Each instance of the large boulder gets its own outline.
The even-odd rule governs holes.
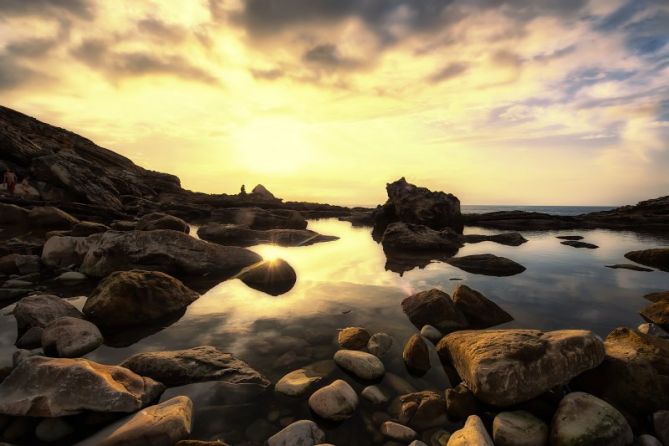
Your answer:
[[[317,424],[310,420],[299,420],[289,425],[285,428],[271,437],[267,441],[267,446],[313,446],[321,444],[325,441],[325,433],[319,428]]]
[[[580,376],[577,381],[579,388],[606,400],[632,414],[648,414],[669,407],[669,340],[644,334],[627,328],[617,328],[610,333],[604,342],[606,357],[600,366]]]
[[[574,392],[567,395],[562,399],[554,416],[550,434],[552,446],[596,445],[623,446],[632,444],[633,438],[633,433],[631,428],[623,415],[607,402],[586,393]]]
[[[250,208],[221,208],[215,209],[212,213],[212,220],[221,223],[233,224],[247,227],[247,228],[260,230],[275,229],[306,229],[308,223],[298,211],[290,210],[281,210],[277,209],[267,210],[255,207]]]
[[[479,254],[460,257],[456,257],[444,260],[449,264],[470,273],[494,276],[510,276],[522,273],[527,268],[509,259],[491,254]]]
[[[388,224],[399,221],[427,226],[434,229],[452,228],[456,233],[462,233],[463,221],[458,198],[453,195],[442,192],[433,192],[426,188],[416,186],[405,181],[405,177],[386,185],[388,200],[383,206],[377,210],[375,217],[375,232],[382,234]]]
[[[318,390],[311,395],[308,401],[309,406],[316,414],[325,419],[333,421],[339,421],[347,419],[351,417],[355,411],[359,402],[358,397],[355,391],[349,384],[342,380],[336,380],[333,383]]]
[[[263,376],[244,362],[236,358],[232,354],[223,352],[212,346],[201,346],[183,350],[171,351],[138,353],[125,360],[120,366],[129,369],[140,375],[152,378],[168,386],[177,386],[206,381],[220,381],[231,384],[254,384],[266,388],[270,382]]]
[[[61,236],[53,236],[49,238],[44,245],[41,256],[42,262],[47,266],[54,269],[59,268],[66,268],[72,266],[79,266],[83,261],[91,246],[98,242],[100,235],[92,235],[85,237]]]
[[[420,329],[426,325],[431,325],[437,328],[443,333],[448,333],[466,328],[468,324],[464,316],[455,306],[449,295],[442,291],[437,289],[433,289],[414,294],[404,299],[401,303],[404,312],[416,328]]]
[[[271,295],[276,296],[286,293],[292,289],[297,279],[296,273],[292,266],[282,259],[277,258],[260,262],[253,265],[242,271],[237,277],[248,286]]]
[[[77,446],[172,446],[177,442],[188,437],[191,433],[193,404],[188,396],[177,396],[159,404],[148,407],[128,417],[111,424],[87,439],[76,444]]]
[[[246,247],[261,244],[273,244],[281,246],[306,246],[322,242],[337,240],[339,238],[335,236],[322,235],[313,231],[305,229],[280,229],[258,230],[238,225],[214,223],[208,223],[198,229],[197,233],[201,239],[225,245]]]
[[[467,419],[463,428],[453,433],[448,441],[447,446],[495,446],[480,418],[475,415],[470,415]]]
[[[97,324],[103,327],[143,325],[149,322],[155,322],[180,312],[199,297],[196,292],[188,288],[178,280],[164,273],[156,271],[131,270],[114,272],[104,279],[95,289],[84,305],[83,312],[86,316]]]
[[[442,339],[436,347],[443,362],[452,364],[460,376],[477,398],[491,405],[503,407],[527,401],[556,386],[566,383],[574,377],[599,365],[604,358],[604,347],[602,341],[591,332],[582,330],[567,330],[544,332],[537,330],[510,329],[504,330],[462,331],[449,334]]]
[[[69,317],[62,317],[53,321],[44,327],[41,338],[41,344],[45,354],[49,356],[64,357],[72,358],[82,356],[98,348],[103,342],[103,338],[98,328],[90,322],[79,318]]]
[[[493,302],[477,291],[465,285],[461,285],[453,292],[452,299],[456,308],[465,316],[471,328],[480,329],[492,327],[513,320],[513,317]]]
[[[78,309],[68,302],[55,295],[40,294],[23,297],[16,305],[13,313],[16,320],[19,336],[31,328],[36,327],[44,328],[49,323],[59,318],[67,316],[77,318],[83,318],[82,314]]]
[[[137,230],[148,231],[163,229],[167,229],[185,233],[187,234],[191,231],[189,225],[182,219],[171,215],[157,212],[147,214],[141,217],[137,223],[136,228]]]
[[[427,226],[402,222],[395,222],[388,225],[383,234],[381,241],[384,251],[388,253],[399,252],[438,252],[447,255],[454,255],[462,245],[459,235],[449,228],[438,230],[433,229]]]
[[[658,248],[654,249],[651,249],[627,252],[625,257],[635,262],[648,266],[657,268],[664,271],[669,271],[669,248]]]
[[[142,377],[123,367],[103,365],[85,359],[49,358],[38,356],[27,356],[20,360],[9,376],[0,383],[0,414],[16,416],[43,417],[58,417],[76,414],[86,411],[103,412],[135,412],[157,399],[164,390],[164,386],[150,378]]]

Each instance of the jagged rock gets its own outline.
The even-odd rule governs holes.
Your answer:
[[[261,230],[274,229],[306,229],[308,223],[298,211],[290,210],[281,210],[277,209],[267,210],[255,207],[253,208],[223,208],[215,209],[212,213],[212,220],[219,223],[225,223],[238,225],[253,229]]]
[[[22,298],[16,305],[13,314],[16,319],[19,336],[31,328],[36,327],[44,328],[49,323],[61,317],[69,316],[76,318],[83,318],[82,314],[71,304],[57,296],[44,294],[38,294]]]
[[[457,309],[450,298],[449,295],[437,289],[431,289],[433,290],[423,291],[410,296],[404,299],[401,304],[404,312],[409,318],[412,323],[419,329],[428,324],[433,326],[445,333],[466,328],[467,322],[465,318]]]
[[[472,255],[447,259],[445,262],[451,265],[473,274],[478,274],[494,276],[510,276],[522,273],[526,268],[519,264],[509,259],[503,257],[499,257],[491,254],[482,254],[478,255]]]
[[[129,369],[140,375],[149,377],[169,386],[177,386],[206,381],[221,381],[231,384],[253,384],[264,388],[269,385],[269,381],[258,372],[229,353],[225,353],[212,346],[201,346],[184,350],[138,353],[125,360],[121,366]]]
[[[495,446],[544,446],[548,444],[548,425],[527,411],[514,411],[512,412],[501,412],[494,418],[493,425],[493,438]]]
[[[457,233],[450,228],[439,230],[433,229],[427,226],[402,222],[395,222],[388,225],[383,234],[381,242],[385,252],[419,252],[423,251],[434,252],[442,252],[447,255],[455,254],[462,245],[460,237]]]
[[[385,373],[385,369],[383,363],[375,356],[369,353],[353,350],[338,350],[333,357],[337,365],[350,372],[361,379],[372,380],[379,378]]]
[[[310,446],[321,445],[325,438],[325,434],[312,420],[299,420],[291,424],[271,437],[267,441],[267,446]]]
[[[286,293],[292,289],[297,279],[296,273],[292,266],[282,259],[278,258],[260,262],[252,265],[240,273],[237,277],[248,286],[271,295],[276,296]]]
[[[70,235],[74,237],[86,237],[93,234],[102,233],[107,231],[111,229],[111,228],[103,224],[94,222],[87,221],[83,221],[73,225]]]
[[[352,350],[361,350],[366,347],[370,339],[370,334],[365,329],[358,327],[346,327],[348,328],[341,329],[338,334],[338,343],[341,348]]]
[[[475,415],[471,415],[467,420],[463,428],[457,431],[453,432],[448,441],[447,446],[494,446],[493,442],[486,430],[480,418]]]
[[[447,413],[450,418],[456,420],[465,419],[472,415],[476,415],[479,411],[479,403],[475,396],[465,383],[461,382],[456,387],[446,389],[444,393]]]
[[[580,241],[567,240],[560,243],[563,245],[570,246],[576,248],[595,249],[599,248],[598,246],[593,244]]]
[[[414,371],[420,373],[426,373],[430,368],[430,364],[429,351],[427,345],[420,334],[414,334],[405,344],[402,356],[405,364],[410,371]]]
[[[148,407],[128,417],[115,422],[80,443],[75,446],[172,446],[177,442],[188,437],[191,433],[193,404],[188,396],[177,396],[159,404]]]
[[[51,322],[44,327],[41,337],[41,345],[46,355],[51,356],[72,358],[82,356],[98,348],[103,342],[103,338],[98,328],[93,324],[80,318],[68,317],[61,317]]]
[[[529,241],[523,237],[520,233],[516,232],[509,233],[505,233],[490,235],[467,234],[462,237],[465,243],[478,243],[488,241],[510,246],[519,246]]]
[[[669,330],[669,300],[663,299],[648,306],[640,311],[640,315],[646,320],[655,324],[661,327],[665,330]]]
[[[209,223],[198,228],[198,235],[201,239],[225,245],[238,246],[251,246],[259,244],[273,244],[281,246],[306,246],[318,243],[338,240],[339,237],[324,235],[305,229],[278,229],[260,230],[252,229],[242,226],[227,224]]]
[[[190,231],[189,225],[182,219],[168,214],[157,212],[150,213],[143,216],[139,219],[136,225],[136,230],[149,231],[161,229],[172,230],[188,234]]]
[[[459,285],[451,296],[457,310],[464,315],[471,328],[481,329],[490,327],[511,321],[513,317],[478,291],[472,289],[465,285]]]
[[[625,254],[625,257],[635,262],[669,272],[669,248],[657,248],[655,249],[651,249],[636,251],[632,251]]]
[[[624,416],[608,403],[587,393],[574,392],[567,395],[562,399],[554,416],[550,434],[552,446],[594,445],[598,444],[612,446],[621,446],[630,445],[633,440],[633,433]]]
[[[443,425],[447,422],[446,413],[446,404],[443,396],[439,393],[430,390],[401,395],[393,405],[399,405],[399,408],[391,407],[392,412],[400,422],[420,430]]]
[[[582,330],[567,330],[544,332],[537,330],[510,329],[504,330],[462,331],[449,334],[442,339],[436,347],[443,362],[452,364],[460,376],[477,398],[489,404],[504,407],[529,400],[558,385],[564,384],[574,377],[599,365],[604,358],[604,347],[602,341],[591,332]]]
[[[393,344],[393,338],[386,333],[376,333],[371,336],[367,345],[367,348],[370,353],[380,358],[384,357],[391,348]]]
[[[288,396],[300,396],[304,394],[315,384],[332,373],[335,368],[335,363],[331,360],[324,360],[291,372],[282,377],[275,385],[275,391]]]
[[[398,423],[391,421],[385,421],[381,426],[381,433],[387,437],[391,438],[395,440],[403,442],[407,442],[411,441],[416,437],[417,433],[412,429],[408,427]]]
[[[358,396],[351,386],[343,380],[336,380],[333,383],[318,390],[311,395],[308,401],[309,406],[316,414],[325,419],[335,421],[345,420],[351,417],[355,411],[358,405]]]
[[[110,412],[135,412],[158,398],[164,389],[163,385],[149,378],[140,376],[125,368],[99,364],[85,359],[49,358],[38,356],[27,356],[19,359],[12,372],[0,385],[0,414],[16,416],[45,417],[58,417],[76,414],[85,411]]]

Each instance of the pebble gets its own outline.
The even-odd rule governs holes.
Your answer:
[[[406,442],[412,441],[417,436],[416,431],[408,427],[398,423],[391,421],[385,421],[381,426],[381,433],[386,436],[395,440]]]
[[[340,350],[335,353],[334,358],[335,362],[341,367],[362,379],[369,380],[373,380],[379,378],[384,375],[385,369],[383,364],[378,357],[365,352],[352,350]]]

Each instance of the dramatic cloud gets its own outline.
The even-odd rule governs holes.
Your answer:
[[[93,14],[93,8],[88,0],[3,0],[0,3],[0,17],[18,15],[31,15],[48,17],[55,13],[66,13],[85,18],[91,18]]]

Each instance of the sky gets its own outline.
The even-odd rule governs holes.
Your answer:
[[[260,182],[281,198],[367,206],[385,201],[385,184],[404,176],[412,183],[456,194],[463,204],[616,205],[669,194],[669,2],[665,0],[279,0],[0,0],[0,103],[79,134],[128,157],[145,168],[177,174],[185,188],[212,193],[236,193],[243,183],[249,189]]]

